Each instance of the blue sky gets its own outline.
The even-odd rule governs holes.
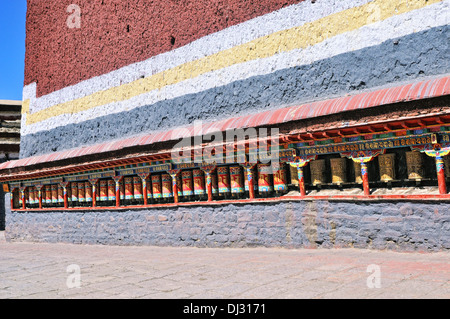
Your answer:
[[[0,0],[0,100],[22,100],[22,95],[24,76],[25,40],[26,0]]]

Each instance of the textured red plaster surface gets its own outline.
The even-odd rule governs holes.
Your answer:
[[[127,65],[138,62],[185,45],[195,40],[228,27],[302,1],[297,0],[154,0],[28,0],[25,75],[25,85],[37,81],[37,95],[41,96],[99,75],[104,74]],[[70,15],[66,8],[71,4],[77,4],[81,9],[81,28],[68,28],[66,21]]]

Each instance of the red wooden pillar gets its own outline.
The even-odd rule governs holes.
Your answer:
[[[181,171],[180,169],[177,169],[173,170],[169,170],[168,172],[172,179],[172,189],[174,197],[174,203],[179,203],[178,189],[177,178]]]
[[[253,173],[253,166],[254,168],[255,164],[248,164],[248,163],[242,166],[246,169],[247,175],[247,180],[248,184],[249,196],[250,199],[254,199],[255,197],[255,193],[254,188],[255,184],[255,179]]]
[[[150,175],[149,173],[140,173],[142,174],[138,174],[142,180],[143,192],[144,205],[147,206],[148,204],[148,198],[147,194],[148,188],[147,180]]]
[[[211,202],[213,200],[212,187],[212,181],[211,172],[207,172],[209,173],[206,173],[207,193],[208,197],[208,202]]]
[[[429,150],[425,151],[425,154],[431,157],[435,158],[438,183],[438,188],[441,195],[447,194],[446,180],[444,166],[444,161],[443,157],[449,154],[450,153],[450,149],[448,147],[441,149],[441,145],[437,144],[434,150]]]
[[[120,182],[123,178],[123,176],[116,176],[112,178],[114,179],[116,188],[115,187],[116,193],[116,208],[120,207]]]
[[[368,176],[367,165],[365,162],[361,162],[361,172],[363,184],[364,195],[366,196],[370,195],[370,191],[369,180]]]
[[[14,191],[15,189],[13,188],[10,193],[10,201],[11,209],[14,209]]]
[[[208,165],[200,167],[205,174],[206,176],[206,182],[207,194],[208,198],[207,201],[209,202],[213,201],[213,196],[212,174],[216,168],[216,165]]]
[[[147,183],[145,178],[142,179],[143,187],[143,193],[144,205],[147,206],[148,204],[147,187],[148,189]]]
[[[21,187],[20,190],[20,195],[22,199],[22,209],[24,210],[26,209],[26,205],[25,194],[26,187]]]
[[[303,166],[297,166],[298,179],[300,195],[301,197],[305,197],[306,195],[305,181],[304,179]]]
[[[42,209],[42,191],[43,185],[38,185],[40,186],[36,186],[38,190],[39,204],[39,209]]]
[[[444,162],[443,157],[439,154],[440,155],[436,155],[436,167],[438,182],[439,193],[443,195],[443,194],[447,194],[446,180],[445,175],[444,166]]]
[[[68,207],[68,196],[67,187],[69,184],[69,182],[63,182],[59,184],[63,187],[64,208],[67,209]]]
[[[97,207],[97,191],[98,191],[96,186],[97,186],[99,179],[89,179],[90,184],[91,182],[92,188],[92,207]]]

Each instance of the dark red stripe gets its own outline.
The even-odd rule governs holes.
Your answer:
[[[25,85],[37,81],[37,95],[41,96],[88,79],[149,58],[185,45],[204,36],[293,4],[304,0],[192,0],[188,1],[170,0],[145,1],[139,0],[76,0],[28,0],[25,75]],[[69,29],[66,22],[70,14],[66,11],[68,6],[73,3],[79,4],[82,12],[80,29]]]

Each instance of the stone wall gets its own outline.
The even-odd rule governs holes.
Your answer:
[[[107,211],[35,212],[11,213],[8,209],[6,235],[8,241],[59,242],[82,244],[138,245],[214,247],[251,247],[255,246],[297,248],[328,248],[347,247],[409,251],[434,251],[450,249],[450,202],[420,202],[360,201],[356,202],[344,201],[288,201],[282,202],[213,205],[209,206],[187,206],[133,210]]]

